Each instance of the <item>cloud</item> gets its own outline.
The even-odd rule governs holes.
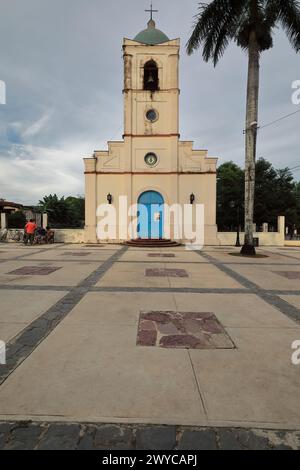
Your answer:
[[[46,194],[55,193],[61,196],[66,195],[66,187],[69,193],[76,195],[83,194],[83,165],[80,156],[80,148],[75,149],[69,148],[61,149],[40,147],[29,145],[24,145],[14,144],[10,149],[4,159],[2,157],[0,179],[1,197],[10,200],[14,200],[16,195],[19,202],[26,204],[31,204],[33,200],[35,203]]]
[[[44,0],[11,0],[1,4],[0,31],[1,80],[6,82],[7,105],[0,105],[0,197],[28,203],[35,203],[45,194],[55,192],[62,195],[83,193],[83,157],[91,155],[94,149],[105,148],[107,139],[120,139],[123,132],[123,80],[122,43],[123,37],[133,37],[145,27],[148,18],[144,10],[149,5],[147,1],[135,0],[113,0],[109,2],[98,0]],[[156,15],[157,26],[172,38],[181,37],[180,83],[180,118],[181,138],[194,140],[196,148],[206,148],[212,156],[219,156],[219,163],[232,159],[243,166],[244,159],[244,139],[247,66],[247,55],[234,45],[230,46],[216,68],[203,62],[200,51],[189,57],[185,54],[185,45],[189,36],[198,2],[177,0],[155,0],[160,13]],[[291,83],[300,78],[299,58],[291,48],[284,34],[280,31],[276,33],[273,50],[263,54],[261,66],[260,123],[267,123],[298,108],[291,101]],[[299,115],[259,132],[258,152],[279,167],[295,166],[299,160]]]
[[[33,137],[37,135],[44,129],[46,125],[49,121],[53,113],[51,111],[47,112],[43,115],[36,121],[24,130],[22,134],[23,138],[29,138]]]

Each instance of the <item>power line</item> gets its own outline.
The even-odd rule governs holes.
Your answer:
[[[294,115],[300,113],[300,110],[298,110],[294,112],[281,117],[269,123],[259,127],[259,129],[261,129],[272,126],[273,124],[277,123]]]
[[[298,110],[294,112],[283,116],[273,121],[262,126],[258,126],[257,122],[252,123],[249,128],[244,130],[243,132],[245,135],[247,131],[250,131],[255,129],[260,130],[271,126],[281,121],[297,114],[300,113],[300,110]]]

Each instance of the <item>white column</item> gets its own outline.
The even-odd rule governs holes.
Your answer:
[[[48,213],[43,213],[42,216],[42,227],[45,228],[48,226]]]
[[[90,159],[84,159],[85,165],[85,243],[97,243],[96,230],[96,211],[98,202],[97,199],[97,182],[96,165],[96,161],[95,157]]]
[[[278,231],[280,235],[280,245],[283,246],[284,246],[285,242],[285,216],[279,216],[278,219]]]
[[[7,218],[8,214],[6,213],[1,213],[1,229],[6,229],[8,224],[7,223]]]

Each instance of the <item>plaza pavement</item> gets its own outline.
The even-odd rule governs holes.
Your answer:
[[[60,244],[34,247],[12,244],[0,244],[0,339],[7,344],[7,365],[0,365],[0,448],[160,448],[226,448],[300,448],[300,367],[292,364],[292,343],[300,338],[300,248],[265,248],[257,251],[267,257],[251,259],[232,256],[238,250],[231,247],[207,247],[201,252],[187,251],[183,246],[170,249],[139,249],[116,245],[89,246]],[[213,314],[232,347],[187,349],[137,345],[140,312],[189,312]],[[166,271],[166,276],[144,274],[153,270]],[[187,277],[178,277],[176,270],[184,270]]]

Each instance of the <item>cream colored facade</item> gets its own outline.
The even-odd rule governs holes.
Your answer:
[[[123,47],[124,57],[124,135],[122,141],[108,142],[108,151],[95,151],[92,157],[84,159],[85,167],[86,222],[85,229],[85,242],[96,243],[104,240],[98,240],[96,230],[98,220],[96,213],[98,205],[107,203],[107,195],[112,194],[112,203],[117,213],[116,241],[121,241],[132,238],[130,234],[119,236],[119,223],[125,224],[123,216],[123,222],[119,222],[119,196],[127,196],[129,204],[137,204],[140,195],[147,191],[155,191],[161,194],[166,204],[190,204],[190,195],[195,194],[195,204],[205,204],[205,244],[217,244],[216,209],[216,172],[217,158],[209,158],[207,150],[193,150],[193,141],[180,141],[179,128],[179,62],[180,40],[165,40],[157,44],[146,44],[137,40],[124,39]],[[158,86],[156,90],[145,90],[145,65],[156,63],[158,74]],[[157,156],[157,163],[152,166],[146,165],[145,156],[150,152]],[[156,34],[155,23],[150,20],[146,33]],[[155,119],[149,120],[146,115],[149,110],[154,110],[156,114]],[[171,229],[171,238],[176,238],[173,225]],[[185,241],[184,237],[179,241]]]

